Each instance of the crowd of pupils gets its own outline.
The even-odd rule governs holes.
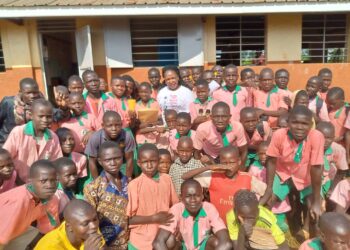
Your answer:
[[[164,67],[161,72],[153,67],[148,72],[148,82],[137,83],[129,76],[113,77],[109,85],[93,71],[87,70],[80,76],[70,76],[67,86],[55,86],[55,100],[51,103],[41,94],[35,80],[28,78],[20,80],[18,95],[3,98],[0,105],[0,241],[0,249],[71,250],[123,249],[140,250],[186,249],[190,250],[219,249],[251,249],[350,250],[350,177],[349,173],[350,153],[350,107],[345,101],[344,89],[331,85],[332,72],[326,68],[320,70],[317,76],[311,76],[302,90],[292,91],[288,89],[289,73],[284,68],[275,72],[267,67],[257,73],[248,67],[239,72],[235,65],[217,66],[205,71],[200,67],[188,68]],[[158,117],[151,116],[141,119],[141,112],[156,112]]]

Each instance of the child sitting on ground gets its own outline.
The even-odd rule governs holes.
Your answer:
[[[259,121],[259,118],[255,108],[247,107],[241,110],[240,115],[240,121],[243,126],[245,131],[245,135],[248,145],[248,151],[247,160],[245,164],[246,167],[248,167],[255,161],[257,147],[264,141],[269,141],[272,135],[272,131],[270,127],[266,121]]]
[[[319,230],[320,232],[319,237],[314,238],[306,241],[300,246],[299,250],[332,250],[349,249],[350,247],[349,238],[350,240],[350,223],[348,218],[344,214],[333,212],[329,212],[322,215],[319,220]]]
[[[158,169],[159,173],[169,174],[170,168],[173,163],[171,156],[171,153],[166,149],[159,149],[159,164]]]
[[[98,178],[84,187],[84,195],[89,203],[94,207],[98,214],[99,222],[99,227],[105,239],[107,246],[113,249],[127,249],[128,236],[129,234],[127,223],[128,218],[125,213],[128,200],[128,179],[125,175],[121,173],[121,167],[123,163],[123,154],[116,143],[112,141],[105,141],[99,149],[98,158],[99,163],[103,168],[103,169]]]
[[[194,151],[192,138],[187,137],[183,136],[178,140],[177,151],[178,157],[171,166],[170,168],[169,175],[171,176],[175,189],[176,193],[180,196],[180,189],[181,185],[183,182],[182,175],[187,172],[191,170],[203,167],[203,165],[200,160],[198,160],[194,159],[193,154]]]
[[[247,190],[239,190],[234,197],[234,208],[229,211],[226,216],[226,220],[228,227],[230,237],[233,242],[234,249],[272,249],[285,250],[289,249],[287,242],[286,242],[284,234],[277,224],[277,219],[271,211],[264,207],[260,206],[255,194]]]
[[[59,225],[58,208],[58,200],[54,195],[57,188],[57,176],[55,167],[49,160],[38,160],[32,164],[29,170],[29,183],[12,189],[4,193],[0,194],[0,222],[0,248],[19,249],[32,249],[35,245],[37,240],[44,234],[49,232]],[[37,220],[36,226],[31,225]]]
[[[128,249],[152,250],[152,243],[157,234],[159,225],[166,225],[172,222],[173,215],[167,212],[171,206],[178,202],[178,198],[171,180],[170,176],[166,174],[159,174],[158,170],[159,158],[159,152],[155,145],[146,143],[139,148],[138,157],[138,164],[142,170],[142,174],[138,177],[130,182],[128,188],[128,194],[129,202],[126,210],[126,214],[129,218],[130,238],[128,245]]]
[[[0,194],[5,192],[15,187],[16,187],[16,182],[17,174],[15,170],[14,171],[14,166],[10,153],[6,150],[2,148],[0,148]]]
[[[223,221],[219,216],[218,212],[212,204],[207,202],[203,202],[203,193],[202,188],[198,182],[192,179],[190,179],[181,184],[181,203],[176,204],[171,207],[169,212],[174,216],[172,222],[167,225],[161,225],[157,237],[153,243],[154,250],[174,249],[175,245],[180,245],[177,241],[174,234],[177,232],[181,235],[182,241],[181,243],[184,249],[225,249],[230,250],[232,249],[232,245],[230,241],[226,227]]]
[[[241,160],[238,148],[234,146],[228,146],[221,149],[220,154],[220,165],[215,165],[207,166],[195,169],[183,174],[182,178],[185,180],[193,178],[200,182],[202,187],[208,188],[210,195],[210,201],[218,210],[221,218],[224,220],[227,212],[233,207],[233,198],[236,192],[241,189],[247,189],[253,191],[261,196],[265,192],[266,184],[256,178],[249,175],[248,173],[239,171],[241,163]]]

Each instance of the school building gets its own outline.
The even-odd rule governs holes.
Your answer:
[[[73,0],[0,0],[0,98],[17,93],[19,80],[25,77],[32,77],[37,80],[43,93],[49,94],[53,85],[65,83],[70,75],[80,73],[89,68],[94,70],[108,81],[115,75],[129,74],[139,81],[147,80],[147,70],[153,66],[159,67],[170,64],[182,66],[202,66],[208,68],[217,63],[223,65],[230,63],[243,67],[252,67],[257,70],[267,66],[274,69],[285,68],[291,73],[290,89],[302,88],[310,76],[316,74],[321,67],[329,67],[334,73],[333,84],[343,87],[350,98],[350,51],[349,47],[350,1],[330,0]]]

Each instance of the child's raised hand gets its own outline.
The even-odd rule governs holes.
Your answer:
[[[157,132],[160,133],[164,133],[166,129],[164,126],[157,126],[156,129]]]
[[[96,234],[91,234],[88,238],[84,243],[84,250],[95,250],[104,249],[103,246],[104,245],[102,235],[100,234],[94,233]]]
[[[87,132],[86,132],[82,139],[82,143],[85,145],[87,145],[88,142],[90,138],[94,131],[89,131]]]
[[[163,211],[153,215],[152,217],[152,221],[155,223],[168,226],[169,225],[173,222],[173,219],[174,215],[165,211]]]

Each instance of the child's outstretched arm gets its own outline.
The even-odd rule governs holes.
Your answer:
[[[192,178],[206,171],[208,171],[212,169],[212,166],[208,165],[210,166],[206,166],[199,168],[191,170],[186,173],[185,173],[181,176],[183,180],[191,179]]]
[[[313,219],[317,219],[321,214],[322,213],[321,204],[321,194],[320,196],[321,189],[322,177],[323,167],[320,165],[312,165],[311,168],[310,172],[311,178],[311,183],[313,192],[312,193],[313,197],[311,206],[310,211],[311,215]]]
[[[149,216],[142,216],[136,215],[129,218],[129,225],[136,225],[149,224],[153,224],[168,225],[173,222],[173,219],[174,215],[170,213],[163,211]]]

